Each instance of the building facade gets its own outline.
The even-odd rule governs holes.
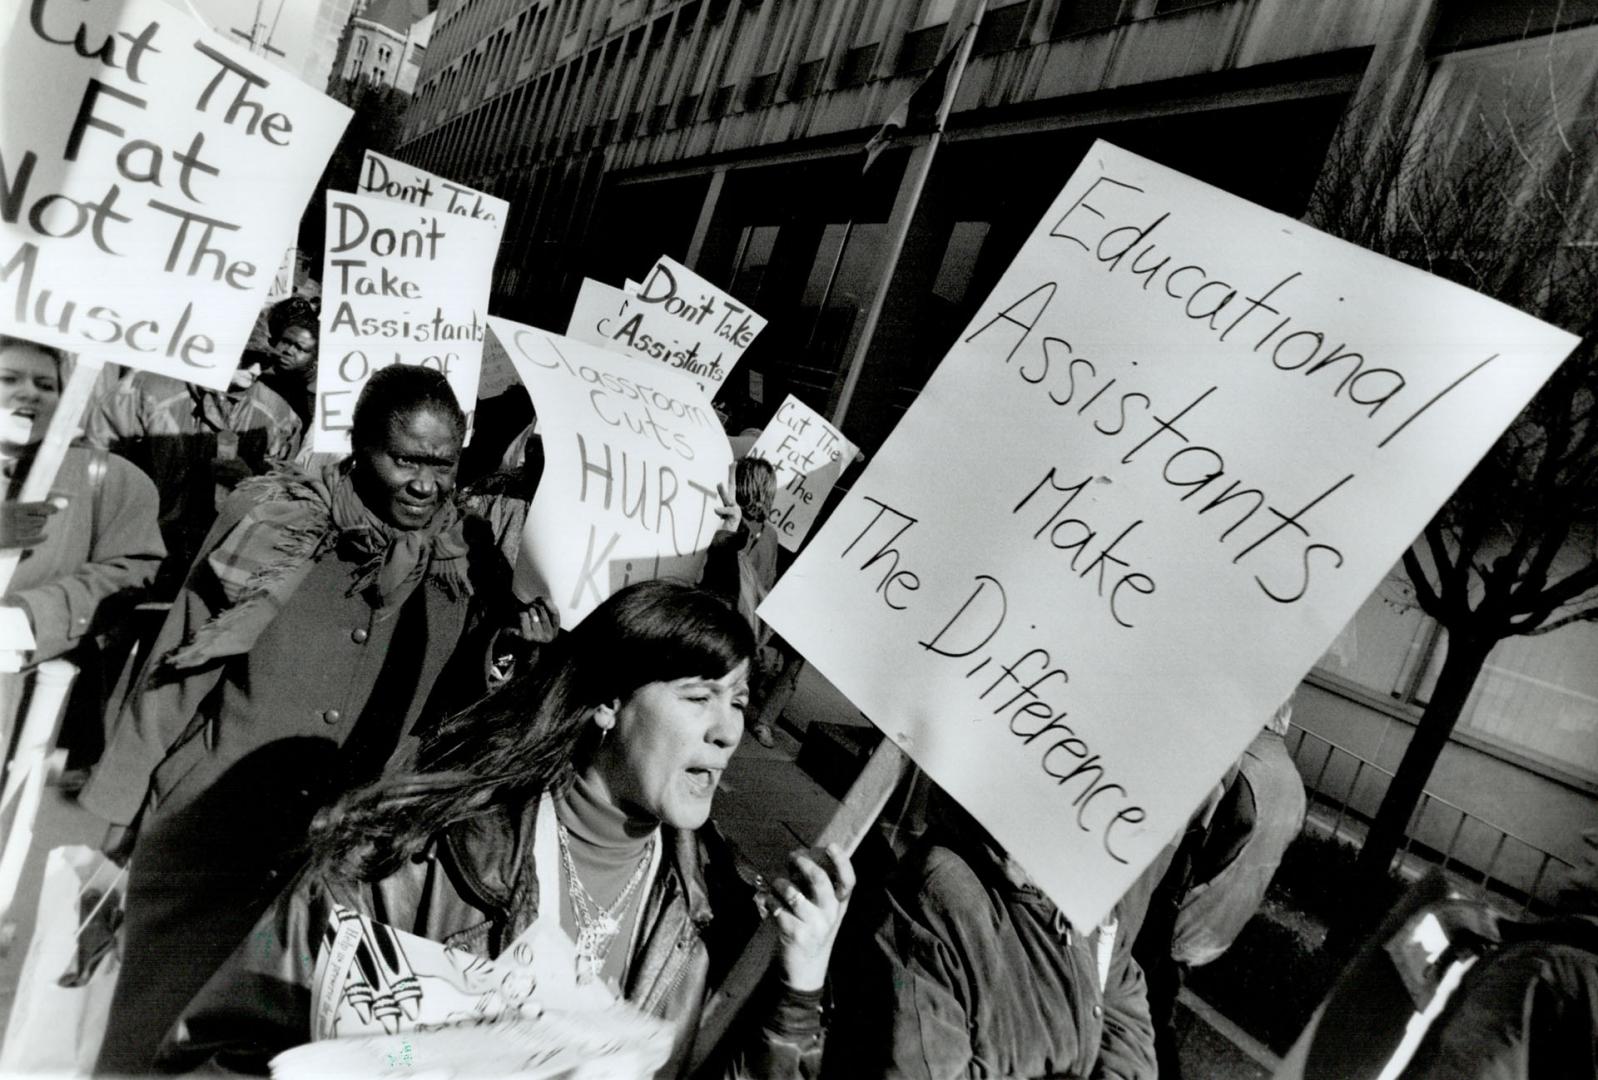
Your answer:
[[[414,91],[436,17],[426,0],[372,0],[350,18],[340,41],[329,84],[330,91],[340,82],[347,84],[361,82],[373,86],[389,86],[407,94]]]
[[[1598,95],[1598,0],[989,0],[925,186],[917,182],[931,141],[925,132],[898,137],[864,173],[866,143],[959,39],[979,3],[968,0],[443,0],[399,154],[420,167],[496,193],[513,206],[495,282],[494,312],[539,325],[563,327],[583,275],[619,285],[668,253],[750,302],[769,319],[726,391],[770,409],[790,391],[833,418],[869,454],[880,444],[1095,138],[1103,138],[1282,213],[1300,217],[1336,154],[1374,153],[1381,132],[1437,131],[1443,152],[1478,133],[1481,117],[1518,117],[1550,100],[1593,139]],[[1598,633],[1590,622],[1499,647],[1435,779],[1440,797],[1540,850],[1575,857],[1581,830],[1598,824]],[[1367,763],[1308,770],[1309,779],[1362,815],[1375,809],[1368,787],[1396,762],[1421,712],[1443,643],[1428,619],[1390,597],[1373,596],[1337,649],[1309,676],[1298,716],[1308,732]],[[1505,875],[1501,842],[1489,830],[1462,861]],[[904,224],[908,235],[897,257],[885,240]],[[879,293],[885,298],[874,328],[866,316]]]

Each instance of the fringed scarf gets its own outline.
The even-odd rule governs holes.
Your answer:
[[[399,530],[378,518],[357,496],[347,461],[324,467],[318,475],[279,473],[244,481],[236,490],[253,495],[257,502],[208,554],[207,562],[221,587],[227,605],[198,628],[163,660],[169,670],[180,671],[200,667],[217,659],[247,653],[308,576],[318,556],[331,548],[355,567],[347,595],[362,594],[378,610],[396,610],[425,578],[454,598],[469,596],[468,549],[461,520],[453,503],[447,500],[425,529]]]

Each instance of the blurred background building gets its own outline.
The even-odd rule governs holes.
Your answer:
[[[375,86],[388,86],[407,94],[414,93],[421,64],[429,42],[436,16],[432,9],[434,0],[370,0],[358,7],[349,20],[340,39],[332,67],[332,81],[362,82]]]

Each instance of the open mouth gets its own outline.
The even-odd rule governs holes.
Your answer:
[[[33,420],[37,419],[39,414],[37,409],[25,406],[12,410],[12,415],[20,419]]]
[[[708,797],[713,794],[719,782],[721,770],[707,767],[692,767],[685,770],[688,778],[688,786],[690,793],[698,797]]]

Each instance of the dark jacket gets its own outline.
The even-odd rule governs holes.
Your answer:
[[[1226,789],[1199,850],[1194,855],[1190,886],[1179,902],[1170,948],[1174,960],[1193,966],[1209,963],[1224,952],[1259,909],[1288,845],[1300,834],[1307,808],[1303,782],[1281,735],[1262,728],[1239,760],[1236,778]]]
[[[391,756],[407,752],[425,718],[445,712],[466,679],[445,672],[473,630],[495,623],[510,593],[479,582],[477,563],[495,572],[500,558],[492,548],[473,552],[473,596],[455,594],[426,579],[393,608],[376,609],[365,592],[349,595],[358,561],[335,543],[315,557],[308,574],[247,651],[174,673],[156,664],[227,605],[206,555],[253,505],[253,492],[240,492],[227,502],[155,643],[143,680],[118,717],[103,757],[79,797],[82,806],[117,826],[138,823],[138,839],[129,869],[123,962],[97,1066],[101,1072],[146,1073],[162,1034],[205,981],[222,964],[298,866],[300,846],[316,808],[378,775]]]
[[[852,925],[848,944],[841,944],[831,984],[837,1005],[831,1036],[833,1046],[848,1049],[827,1064],[827,1076],[841,1078],[1083,1077],[1152,1078],[1155,1074],[1153,1039],[1141,971],[1130,955],[1131,934],[1117,933],[1102,992],[1098,956],[1100,929],[1084,935],[1069,928],[1052,903],[1033,887],[1013,883],[991,857],[932,845],[909,857],[892,879],[879,909],[858,908],[864,922]]]
[[[27,610],[37,644],[29,662],[36,663],[55,658],[77,647],[85,637],[108,630],[152,581],[165,551],[156,522],[156,491],[149,479],[128,462],[110,455],[75,446],[68,450],[51,492],[68,497],[67,506],[48,523],[45,543],[23,552],[4,597]],[[14,479],[11,488],[20,489],[20,480]]]
[[[166,1069],[193,1069],[206,1064],[265,1074],[271,1056],[307,1040],[312,980],[332,900],[393,927],[492,959],[536,919],[541,901],[531,855],[538,798],[512,810],[501,806],[451,829],[422,856],[378,882],[352,886],[305,874],[270,908],[252,933],[185,1011],[161,1051],[159,1064]],[[754,924],[753,894],[738,873],[727,844],[709,827],[694,833],[663,829],[667,854],[647,899],[625,997],[644,1011],[675,1022],[677,1033],[672,1060],[659,1076],[675,1077],[683,1071],[707,991],[736,959]],[[785,990],[772,978],[746,1016],[747,1026],[733,1031],[727,1052],[712,1059],[712,1070],[724,1076],[786,1078],[815,1075],[821,1057],[819,995]]]

